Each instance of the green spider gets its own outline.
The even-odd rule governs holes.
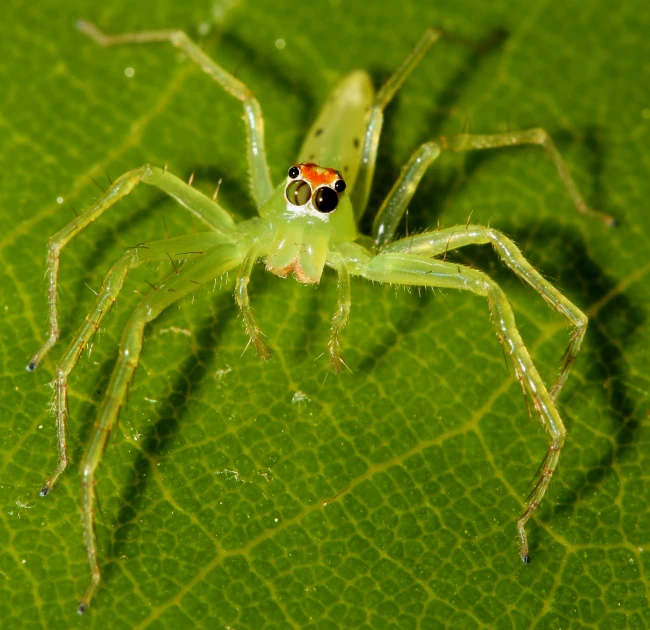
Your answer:
[[[461,151],[530,144],[545,148],[579,212],[612,225],[612,218],[588,209],[548,134],[542,128],[485,135],[455,134],[424,143],[411,157],[377,213],[370,236],[359,235],[357,226],[366,208],[374,172],[384,109],[431,45],[447,34],[439,29],[428,29],[401,66],[376,94],[366,71],[351,72],[336,88],[308,134],[296,164],[288,168],[288,177],[275,188],[271,184],[264,146],[263,121],[260,105],[247,87],[212,60],[182,31],[158,31],[106,36],[92,24],[80,20],[78,28],[102,46],[167,42],[178,48],[244,105],[252,195],[261,216],[236,224],[225,209],[164,169],[146,165],[120,176],[96,202],[49,240],[47,262],[50,337],[26,366],[33,371],[59,337],[56,302],[60,249],[141,182],[155,186],[179,202],[206,226],[206,232],[142,244],[129,250],[110,268],[93,307],[56,366],[54,410],[57,424],[59,463],[39,493],[47,496],[69,462],[66,445],[67,380],[81,353],[116,300],[129,270],[151,261],[172,261],[175,270],[142,300],[130,316],[120,342],[119,355],[81,464],[83,496],[83,530],[92,577],[77,610],[85,613],[100,580],[94,525],[95,472],[126,396],[142,348],[145,325],[178,300],[229,271],[237,270],[235,294],[250,341],[264,360],[271,356],[251,311],[247,288],[254,264],[262,258],[268,271],[283,278],[291,274],[301,283],[318,284],[326,265],[338,273],[338,302],[328,343],[331,369],[338,371],[342,365],[340,336],[350,314],[350,275],[396,285],[453,288],[486,297],[499,341],[513,362],[515,373],[551,440],[537,476],[538,480],[517,523],[522,561],[530,562],[525,526],[543,498],[559,459],[566,432],[555,403],[581,346],[588,318],[529,264],[512,241],[495,229],[471,224],[421,233],[395,241],[393,235],[424,173],[443,150]],[[502,289],[483,272],[445,261],[446,252],[468,244],[491,244],[506,265],[566,319],[574,329],[558,378],[549,393],[536,369],[516,327],[513,312]]]

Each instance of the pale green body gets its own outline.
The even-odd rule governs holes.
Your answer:
[[[56,367],[55,404],[60,462],[40,492],[45,497],[66,466],[67,377],[118,296],[128,271],[148,261],[172,261],[171,274],[144,298],[131,315],[123,334],[118,359],[82,463],[85,541],[93,577],[78,609],[84,613],[100,580],[94,529],[95,471],[126,396],[142,347],[145,325],[173,303],[228,271],[237,270],[235,294],[249,338],[263,359],[270,355],[251,312],[247,288],[253,266],[261,258],[269,271],[281,276],[292,274],[301,282],[318,283],[327,265],[338,273],[339,304],[333,317],[329,351],[332,370],[342,367],[340,336],[350,313],[350,275],[392,284],[455,288],[486,297],[499,340],[513,362],[515,373],[551,440],[526,510],[517,523],[522,559],[528,561],[528,546],[524,526],[543,497],[558,460],[566,432],[554,403],[565,381],[582,342],[588,321],[582,312],[549,283],[524,258],[515,245],[499,231],[476,225],[464,225],[393,241],[394,233],[422,176],[442,150],[462,151],[530,143],[545,148],[580,212],[608,221],[586,207],[552,142],[542,129],[487,135],[460,134],[425,143],[413,155],[377,213],[371,236],[359,236],[356,223],[365,210],[372,182],[384,108],[430,46],[445,34],[429,28],[400,68],[375,95],[368,74],[357,70],[342,80],[307,135],[298,162],[303,177],[309,162],[338,171],[347,185],[334,211],[324,214],[315,207],[316,194],[300,207],[290,204],[285,191],[292,177],[272,187],[264,147],[263,122],[260,106],[246,86],[226,72],[180,31],[147,32],[109,37],[87,22],[80,22],[79,28],[103,46],[126,43],[171,42],[244,105],[252,192],[261,216],[237,225],[224,208],[165,170],[147,165],[122,175],[96,203],[49,240],[48,253],[50,332],[48,340],[30,362],[27,369],[33,370],[59,337],[56,296],[60,251],[67,243],[140,182],[156,186],[178,201],[205,225],[208,231],[143,245],[128,250],[110,269],[94,306]],[[540,377],[517,330],[511,308],[502,290],[485,273],[445,261],[447,251],[470,244],[490,243],[507,266],[532,287],[575,328],[560,374],[550,393]]]

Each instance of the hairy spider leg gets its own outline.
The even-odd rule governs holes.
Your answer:
[[[431,164],[440,154],[441,150],[439,145],[435,142],[427,142],[420,146],[412,155],[401,171],[400,175],[381,205],[373,221],[372,234],[374,242],[380,248],[391,240],[422,178]]]
[[[184,207],[218,233],[227,234],[232,232],[234,223],[229,214],[218,204],[167,171],[150,165],[146,165],[128,172],[118,178],[98,200],[49,239],[47,250],[47,264],[49,323],[48,339],[32,358],[26,368],[29,372],[35,369],[42,359],[56,342],[59,336],[57,309],[57,289],[60,252],[67,244],[90,224],[101,216],[105,210],[131,192],[136,185],[142,182],[157,187],[180,203]]]
[[[437,231],[427,232],[399,240],[389,245],[384,249],[384,253],[407,253],[431,256],[443,255],[445,252],[472,244],[491,244],[503,262],[521,279],[533,288],[550,306],[564,317],[573,328],[568,348],[564,355],[562,367],[550,393],[551,399],[555,402],[571,370],[579,351],[587,328],[588,320],[587,316],[533,267],[525,258],[515,244],[505,235],[494,229],[478,225],[455,226]]]
[[[527,130],[514,131],[492,134],[455,134],[441,137],[423,144],[413,153],[379,210],[373,223],[372,233],[376,244],[382,246],[392,239],[400,221],[424,174],[433,161],[437,159],[443,149],[455,152],[500,148],[525,145],[539,146],[545,150],[570,196],[578,212],[588,217],[596,219],[608,226],[613,226],[615,222],[614,218],[607,214],[592,210],[585,202],[568,170],[564,161],[548,133],[544,129],[536,128]]]
[[[79,20],[76,27],[103,47],[127,44],[145,44],[159,42],[168,42],[185,53],[192,61],[196,63],[231,95],[243,103],[245,114],[244,120],[246,124],[251,193],[259,209],[269,197],[273,191],[266,157],[264,141],[264,123],[261,108],[249,88],[214,61],[194,42],[181,30],[147,31],[114,35],[106,35],[90,22]]]
[[[248,291],[248,286],[253,268],[260,254],[258,245],[253,245],[251,249],[248,251],[239,271],[236,283],[235,294],[236,301],[241,311],[245,330],[249,338],[249,343],[252,343],[261,359],[266,360],[270,359],[272,353],[267,344],[263,341],[262,336],[266,336],[261,331],[255,320],[251,306]]]
[[[345,363],[341,356],[341,347],[340,336],[349,318],[351,302],[350,275],[343,255],[338,252],[330,252],[327,261],[329,266],[333,267],[336,271],[338,280],[337,285],[337,307],[331,322],[331,331],[328,346],[330,358],[330,368],[335,372],[340,372]]]
[[[607,214],[593,210],[585,202],[567,168],[566,164],[547,131],[542,128],[533,128],[524,130],[515,130],[506,132],[490,134],[472,134],[464,133],[441,136],[438,140],[441,149],[457,152],[527,145],[539,146],[546,152],[568,192],[578,212],[584,215],[599,221],[610,227],[615,224],[614,218]]]
[[[134,310],[125,327],[120,344],[118,359],[113,371],[81,465],[83,496],[83,524],[84,536],[91,572],[91,580],[83,596],[78,609],[80,614],[86,611],[100,580],[100,570],[97,556],[94,513],[95,491],[95,472],[107,444],[110,433],[116,423],[119,412],[126,399],[127,391],[140,357],[145,325],[153,320],[165,309],[193,291],[239,265],[245,254],[235,245],[222,245],[188,262],[147,295]]]
[[[383,112],[401,86],[432,45],[446,34],[443,30],[436,28],[428,28],[414,48],[401,65],[379,90],[376,94],[366,118],[365,134],[362,143],[362,154],[356,183],[351,195],[351,199],[357,221],[362,217],[367,205],[375,169],[378,146],[382,128],[384,116]]]
[[[83,350],[90,342],[98,330],[101,323],[111,310],[123,286],[128,271],[148,262],[184,261],[207,252],[217,246],[229,242],[226,237],[215,232],[183,236],[159,242],[143,243],[130,249],[115,263],[107,274],[93,306],[57,364],[55,373],[53,410],[56,420],[59,460],[56,468],[45,482],[40,492],[40,496],[46,496],[51,490],[59,477],[64,471],[68,462],[66,442],[66,424],[68,416],[68,376],[76,365]]]
[[[516,524],[520,541],[520,554],[523,561],[529,563],[529,550],[525,526],[536,510],[547,489],[557,464],[566,433],[565,427],[517,329],[513,312],[505,294],[499,286],[484,273],[459,265],[431,259],[418,255],[399,253],[379,254],[370,261],[361,275],[370,280],[401,285],[451,288],[469,291],[487,298],[489,307],[498,338],[510,355],[520,382],[530,396],[543,426],[550,434],[550,445],[540,468],[537,483],[527,500],[527,508]]]

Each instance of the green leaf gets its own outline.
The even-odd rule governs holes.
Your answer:
[[[645,2],[482,2],[318,3],[216,0],[97,3],[11,0],[0,19],[0,265],[1,311],[0,619],[9,627],[403,628],[647,628],[650,624],[650,475],[648,346],[649,258],[650,19]],[[69,448],[73,462],[51,494],[42,500],[37,493],[56,462],[56,435],[49,405],[55,363],[88,310],[111,262],[135,243],[193,232],[187,213],[154,191],[138,189],[63,251],[60,293],[61,341],[37,372],[27,373],[23,365],[46,337],[45,254],[47,239],[97,196],[97,184],[147,162],[164,165],[210,194],[221,178],[220,200],[239,219],[255,214],[248,192],[241,106],[166,45],[100,49],[73,28],[78,17],[93,20],[109,32],[180,27],[204,42],[206,51],[250,86],[263,107],[272,175],[277,182],[297,154],[303,134],[337,80],[356,67],[368,69],[378,85],[404,59],[427,25],[440,25],[467,38],[481,39],[497,29],[507,32],[501,47],[480,55],[446,41],[430,51],[388,109],[372,203],[376,208],[413,150],[427,139],[467,127],[479,133],[541,125],[551,133],[590,204],[620,220],[615,230],[579,217],[546,157],[534,147],[441,158],[430,171],[410,207],[409,230],[474,221],[499,228],[520,243],[529,259],[591,317],[585,343],[559,404],[569,435],[551,488],[528,528],[533,562],[520,563],[515,528],[528,484],[548,447],[540,424],[529,421],[518,384],[506,371],[484,299],[465,294],[408,292],[354,281],[351,321],[344,335],[346,361],[352,372],[328,376],[325,352],[337,281],[329,272],[317,289],[269,276],[260,264],[250,287],[254,308],[276,354],[263,366],[249,348],[229,289],[205,289],[152,322],[130,397],[98,471],[98,539],[103,578],[89,613],[79,620],[74,610],[89,576],[82,535],[79,464],[115,360],[119,334],[137,298],[169,268],[150,267],[135,273],[70,382]],[[513,301],[520,329],[546,381],[552,381],[569,334],[562,319],[507,271],[485,247],[464,251],[460,260],[489,271]]]

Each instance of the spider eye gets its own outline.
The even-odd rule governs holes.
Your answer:
[[[338,201],[338,195],[335,191],[328,187],[324,186],[317,189],[313,199],[314,204],[319,211],[325,213],[330,213],[337,207]]]
[[[301,180],[291,182],[286,190],[286,199],[292,204],[296,206],[301,206],[306,204],[309,200],[311,196],[311,189],[308,183]]]
[[[290,178],[295,179],[300,175],[300,170],[297,166],[293,166],[289,169],[288,174]]]
[[[341,193],[345,191],[346,187],[346,182],[342,179],[340,179],[335,182],[334,187],[337,193]]]

